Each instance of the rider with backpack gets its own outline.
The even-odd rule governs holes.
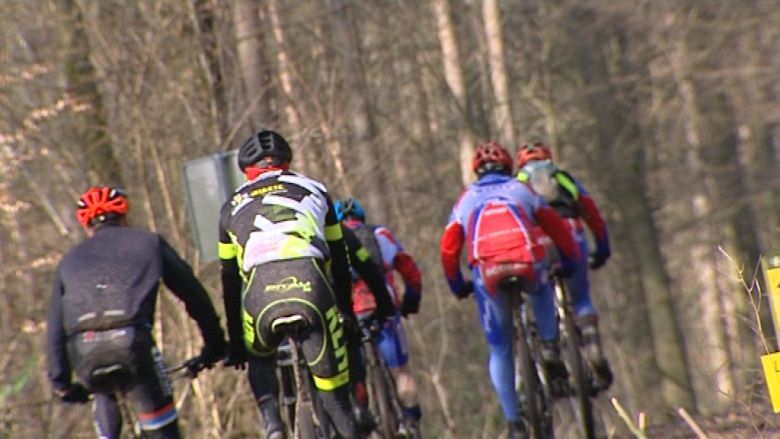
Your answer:
[[[399,311],[391,320],[384,325],[378,341],[378,346],[385,361],[395,378],[404,418],[399,434],[414,437],[420,437],[419,424],[422,415],[418,400],[416,382],[409,367],[409,357],[405,334],[401,319],[418,312],[421,298],[421,274],[417,264],[387,227],[366,223],[365,211],[355,198],[349,198],[343,201],[336,201],[336,209],[343,224],[353,231],[368,252],[361,257],[371,260],[385,276],[388,288]],[[354,278],[352,292],[355,312],[359,313],[372,307],[369,289],[362,278]],[[397,271],[401,275],[405,288],[402,297],[396,284],[393,271]]]
[[[517,180],[530,184],[561,216],[578,245],[580,254],[572,277],[566,280],[567,286],[572,295],[572,303],[583,338],[586,354],[598,376],[597,386],[602,390],[609,387],[613,379],[612,371],[604,354],[598,327],[598,314],[592,302],[590,294],[589,269],[597,269],[603,266],[611,254],[609,238],[606,224],[595,202],[580,181],[566,171],[555,166],[550,149],[542,143],[536,143],[532,145],[522,145],[516,154]],[[595,251],[590,256],[584,224],[590,230],[596,245]]]
[[[475,292],[483,327],[490,348],[489,367],[490,376],[509,426],[510,438],[521,437],[525,429],[519,410],[515,384],[512,341],[513,313],[508,305],[509,299],[499,285],[508,277],[519,277],[532,286],[529,293],[542,346],[542,359],[544,367],[553,379],[564,379],[569,375],[560,356],[553,292],[547,278],[543,237],[539,227],[553,240],[560,254],[562,275],[570,275],[579,252],[576,245],[559,215],[528,187],[512,177],[512,160],[509,152],[495,141],[478,145],[472,163],[472,168],[478,177],[477,181],[467,187],[454,206],[441,240],[441,259],[450,289],[460,300]],[[468,247],[468,263],[473,280],[466,280],[461,273],[459,258],[464,244]]]
[[[161,354],[151,336],[160,279],[185,304],[188,314],[197,322],[205,343],[197,362],[189,365],[196,370],[211,366],[223,357],[225,346],[224,333],[207,292],[194,275],[190,267],[160,235],[138,228],[128,227],[126,216],[129,210],[128,198],[120,189],[104,186],[90,187],[79,199],[76,218],[86,231],[88,238],[67,252],[60,262],[56,273],[47,324],[48,375],[56,394],[62,401],[70,403],[86,403],[93,392],[95,425],[100,438],[120,438],[121,418],[114,393],[121,390],[135,407],[146,438],[179,438],[179,431],[171,384]],[[74,370],[78,383],[71,380]]]

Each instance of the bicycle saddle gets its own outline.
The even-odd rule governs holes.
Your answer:
[[[289,316],[279,317],[273,320],[271,324],[271,328],[272,332],[280,332],[290,337],[295,337],[308,328],[309,324],[305,317],[299,314],[295,314]]]
[[[132,386],[135,377],[132,371],[122,364],[117,363],[95,368],[90,375],[90,388],[95,391],[102,392],[111,392],[124,390]]]

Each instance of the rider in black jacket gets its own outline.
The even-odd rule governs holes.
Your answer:
[[[172,387],[151,332],[160,280],[185,304],[188,314],[197,322],[205,343],[197,364],[190,364],[195,369],[210,367],[224,356],[225,338],[217,315],[207,292],[194,275],[190,267],[160,235],[137,228],[127,227],[126,215],[129,209],[127,196],[119,189],[108,187],[91,187],[79,198],[77,218],[86,231],[88,238],[70,250],[62,259],[58,267],[52,293],[47,328],[48,375],[55,392],[66,403],[86,403],[90,393],[94,393],[94,415],[99,438],[118,438],[121,431],[121,418],[114,393],[121,390],[136,408],[145,437],[160,438],[178,438],[177,412],[173,402]],[[74,382],[72,375],[74,371],[78,381]]]

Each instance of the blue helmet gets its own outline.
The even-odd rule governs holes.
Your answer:
[[[347,218],[355,218],[361,221],[365,222],[365,212],[359,202],[354,198],[350,197],[343,201],[337,200],[334,205],[336,215],[339,221],[341,221]]]

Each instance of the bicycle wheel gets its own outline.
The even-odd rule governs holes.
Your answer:
[[[385,375],[381,365],[376,362],[369,368],[368,376],[369,378],[370,399],[373,411],[378,418],[378,427],[380,435],[385,439],[391,439],[395,438],[398,428],[398,419],[396,418],[391,399],[392,397],[388,384],[385,379]]]
[[[596,433],[591,396],[591,381],[587,371],[588,366],[583,358],[581,348],[582,344],[580,332],[576,324],[574,314],[568,310],[564,310],[563,326],[564,334],[562,341],[564,348],[565,361],[573,382],[576,401],[576,407],[575,414],[579,421],[583,438],[592,439],[596,437]]]
[[[543,393],[537,372],[536,366],[530,350],[524,326],[521,324],[517,324],[516,329],[516,361],[519,368],[521,380],[520,384],[522,407],[523,414],[531,431],[531,437],[539,439],[546,437],[546,431],[544,418]]]

